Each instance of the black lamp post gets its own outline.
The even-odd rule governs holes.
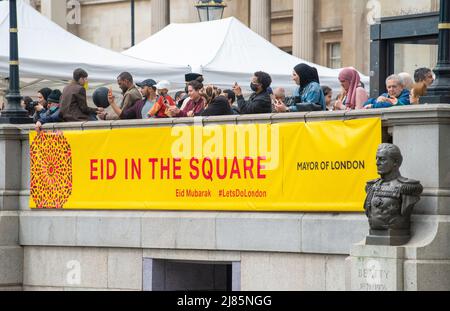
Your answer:
[[[28,117],[28,112],[22,108],[20,104],[22,97],[20,94],[19,66],[18,49],[17,11],[16,0],[9,0],[9,6],[10,12],[9,16],[10,20],[10,59],[9,66],[10,70],[9,79],[9,86],[8,95],[6,96],[7,102],[6,108],[1,112],[0,123],[5,124],[5,123],[12,124],[24,124],[33,122],[32,118]]]
[[[133,47],[135,44],[135,1],[133,0],[131,0],[131,46]]]
[[[198,11],[200,21],[202,22],[207,21],[211,21],[215,20],[222,19],[224,10],[227,5],[223,0],[199,0],[195,5]]]
[[[434,70],[436,77],[435,82],[429,87],[427,96],[420,97],[420,102],[424,104],[440,104],[438,103],[450,104],[450,0],[440,0],[440,5],[439,34],[439,51],[437,67]]]

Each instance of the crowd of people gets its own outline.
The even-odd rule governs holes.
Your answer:
[[[428,87],[434,82],[432,70],[425,68],[415,70],[414,77],[407,73],[389,76],[386,80],[386,92],[375,98],[369,98],[358,72],[352,68],[345,68],[341,70],[338,78],[341,85],[341,92],[333,99],[333,90],[327,86],[321,86],[317,69],[306,64],[298,64],[293,71],[293,80],[297,86],[293,96],[287,97],[284,88],[271,89],[272,79],[269,74],[261,71],[255,72],[250,82],[250,87],[253,92],[247,100],[244,98],[242,88],[236,83],[229,89],[223,90],[213,85],[204,85],[204,79],[201,74],[191,73],[185,75],[186,86],[185,91],[179,91],[173,97],[169,95],[171,88],[171,82],[164,80],[157,82],[153,79],[135,83],[131,74],[123,71],[116,79],[123,96],[118,103],[111,88],[99,88],[94,92],[93,99],[96,109],[88,106],[86,88],[88,80],[88,73],[80,68],[73,71],[73,80],[62,91],[45,88],[38,91],[37,102],[28,97],[24,98],[22,105],[34,119],[38,132],[44,123],[129,119],[178,118],[186,117],[299,112],[374,109],[419,104],[420,97],[425,95]]]

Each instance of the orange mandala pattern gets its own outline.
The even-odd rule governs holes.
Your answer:
[[[30,147],[30,169],[31,173],[30,190],[30,194],[37,208],[61,209],[68,200],[72,192],[72,158],[71,147],[62,132],[47,133],[41,132],[34,140]]]

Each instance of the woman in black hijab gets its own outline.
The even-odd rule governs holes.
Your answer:
[[[200,116],[214,116],[229,115],[233,115],[233,112],[227,98],[225,96],[221,95],[216,97],[213,100],[203,112]]]
[[[325,97],[321,88],[317,69],[306,64],[300,64],[294,67],[293,76],[293,80],[299,87],[294,93],[294,104],[288,107],[283,103],[276,103],[275,106],[277,112],[293,112],[316,111],[326,111]]]

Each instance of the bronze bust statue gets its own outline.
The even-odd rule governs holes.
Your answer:
[[[399,170],[403,160],[400,149],[396,146],[391,144],[383,144],[379,146],[377,153],[377,165],[378,173],[382,178],[367,182],[366,190],[367,195],[364,207],[367,216],[369,220],[370,232],[366,239],[366,244],[373,245],[384,245],[397,246],[405,244],[410,240],[410,220],[414,205],[420,200],[420,196],[423,192],[423,188],[419,181],[409,179],[402,177]]]

